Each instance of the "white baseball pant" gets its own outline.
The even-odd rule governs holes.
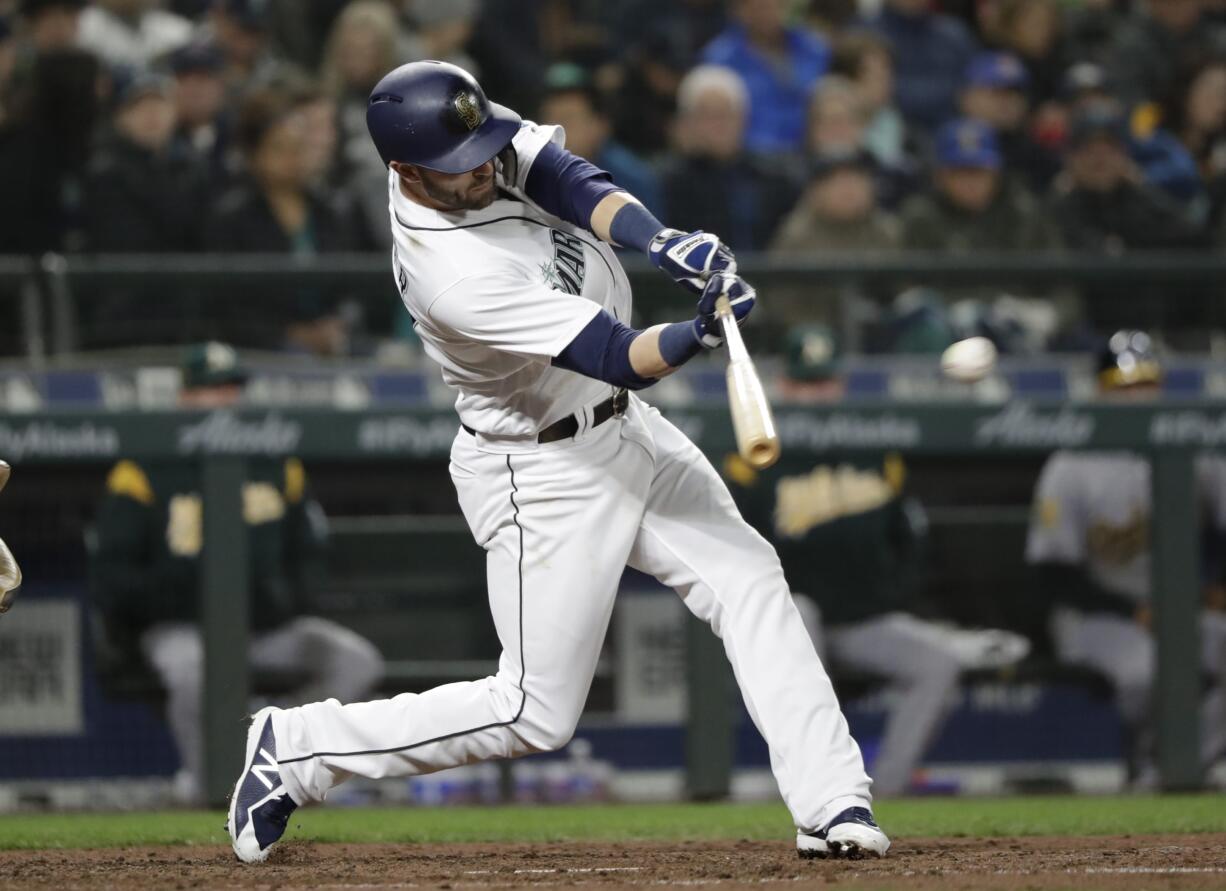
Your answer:
[[[846,807],[869,805],[869,781],[831,685],[809,639],[771,546],[742,520],[724,483],[699,450],[656,411],[632,396],[626,418],[590,427],[590,412],[575,439],[544,445],[509,444],[460,431],[452,450],[451,472],[461,507],[477,542],[486,550],[490,608],[503,648],[498,674],[481,680],[444,685],[423,693],[352,705],[328,701],[273,713],[280,770],[289,794],[299,803],[322,800],[330,789],[350,776],[381,777],[422,774],[473,762],[557,749],[569,742],[584,706],[624,566],[629,564],[677,590],[688,608],[722,639],[751,716],[769,745],[773,772],[798,828],[816,830]]]

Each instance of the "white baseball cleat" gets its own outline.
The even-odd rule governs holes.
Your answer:
[[[799,856],[806,859],[830,857],[848,859],[860,859],[884,856],[890,847],[890,841],[876,823],[870,810],[862,807],[853,807],[840,812],[824,829],[809,833],[798,830],[797,847]]]
[[[227,829],[231,837],[233,850],[240,861],[247,863],[263,862],[267,858],[271,847],[285,832],[289,817],[297,806],[288,793],[282,781],[277,764],[276,744],[271,716],[278,709],[267,707],[254,714],[248,733],[245,760],[246,768],[240,776],[231,797]]]

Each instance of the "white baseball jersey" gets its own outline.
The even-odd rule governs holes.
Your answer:
[[[1059,451],[1049,457],[1038,482],[1026,554],[1027,562],[1060,562],[1084,565],[1093,580],[1103,588],[1141,603],[1150,597],[1151,552],[1150,547],[1151,487],[1150,463],[1145,456],[1128,452],[1085,452]],[[1211,523],[1226,529],[1226,465],[1221,457],[1205,455],[1196,460],[1198,490]]]
[[[536,154],[549,140],[561,145],[565,135],[560,127],[541,127],[526,121],[512,142],[517,161],[513,171],[496,161],[499,198],[482,210],[451,213],[425,208],[402,195],[395,172],[389,174],[394,271],[402,299],[429,356],[441,366],[444,382],[459,391],[456,406],[463,424],[488,436],[530,437],[549,425],[611,395],[611,386],[549,364],[602,308],[624,323],[630,322],[631,287],[612,249],[589,233],[545,212],[523,194],[527,173]]]
[[[752,717],[770,747],[772,767],[798,829],[820,829],[847,808],[869,806],[869,780],[831,684],[800,619],[776,553],[742,518],[719,476],[698,448],[656,411],[631,394],[624,414],[580,426],[572,437],[541,444],[533,434],[570,413],[584,413],[611,394],[612,386],[549,364],[602,307],[624,322],[630,314],[630,287],[611,250],[588,233],[549,215],[523,197],[528,168],[542,145],[562,137],[561,130],[525,124],[513,141],[514,157],[497,171],[505,195],[483,210],[442,214],[407,201],[390,179],[396,275],[404,301],[430,356],[441,365],[445,382],[457,390],[460,419],[479,435],[457,430],[448,465],[463,515],[486,555],[489,605],[503,650],[495,676],[372,702],[343,705],[334,700],[278,711],[272,716],[279,772],[295,802],[319,800],[348,776],[411,776],[479,761],[559,749],[571,739],[586,700],[623,572],[629,565],[679,592],[687,608],[720,635]]]

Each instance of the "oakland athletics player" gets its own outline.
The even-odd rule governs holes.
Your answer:
[[[1026,561],[1038,567],[1044,591],[1055,601],[1050,630],[1060,658],[1096,669],[1111,681],[1120,715],[1132,731],[1134,744],[1129,760],[1135,787],[1149,788],[1157,781],[1152,759],[1152,698],[1155,658],[1150,616],[1150,590],[1150,548],[1151,494],[1150,463],[1145,456],[1130,452],[1056,451],[1047,461],[1038,480],[1026,553]],[[1206,583],[1206,607],[1201,616],[1201,664],[1210,682],[1201,704],[1201,752],[1206,764],[1226,754],[1226,599],[1223,595],[1222,535],[1226,534],[1226,464],[1220,456],[1199,455],[1195,469],[1205,528],[1214,530]],[[1156,396],[1163,372],[1146,333],[1122,330],[1111,337],[1100,354],[1098,387],[1106,399],[1144,399]]]
[[[770,746],[773,771],[797,826],[801,856],[881,856],[890,843],[872,819],[868,776],[823,667],[815,654],[774,552],[740,517],[723,482],[698,449],[656,411],[627,391],[647,387],[700,352],[720,345],[713,305],[726,294],[739,321],[754,307],[755,292],[735,274],[734,257],[715,235],[666,229],[603,172],[563,149],[561,128],[537,126],[487,99],[469,74],[441,62],[417,62],[395,69],[374,87],[367,123],[388,170],[394,276],[417,333],[456,395],[459,424],[449,470],[474,539],[486,550],[489,602],[503,651],[496,676],[344,707],[334,700],[256,714],[248,734],[246,765],[232,796],[229,825],[235,852],[245,862],[264,860],[297,805],[321,800],[346,777],[414,776],[478,761],[559,749],[571,738],[587,695],[623,568],[629,564],[676,589],[688,607],[721,637],[753,719]],[[699,298],[697,318],[641,331],[628,327],[632,294],[610,243],[637,249]]]
[[[1027,639],[1002,629],[969,629],[921,617],[916,611],[923,584],[927,519],[923,506],[905,492],[906,467],[900,454],[843,453],[827,448],[816,465],[810,455],[787,455],[769,470],[756,470],[734,453],[725,458],[722,468],[744,517],[775,546],[803,619],[824,663],[834,670],[866,674],[887,682],[886,719],[875,760],[872,764],[875,797],[895,796],[918,790],[911,785],[924,756],[955,704],[963,671],[999,668],[1019,662],[1030,652]],[[822,325],[801,325],[789,331],[780,388],[793,402],[830,403],[844,399],[846,381],[841,369],[839,342],[832,330]]]

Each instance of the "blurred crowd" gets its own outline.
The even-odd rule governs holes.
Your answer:
[[[379,76],[403,61],[439,57],[473,70],[490,96],[539,121],[564,124],[569,148],[607,170],[671,226],[715,230],[736,249],[793,257],[845,251],[933,250],[956,255],[1065,248],[1113,255],[1129,249],[1208,249],[1226,242],[1226,0],[625,0],[538,0],[0,0],[0,252],[280,252],[306,254],[383,250],[387,245],[385,170],[365,132],[365,100]],[[348,320],[336,295],[323,290],[288,297],[290,324],[277,335],[283,346],[323,355],[352,350]],[[1058,291],[1018,295],[1006,309],[1045,346],[1056,345],[1078,309]],[[123,294],[93,307],[101,315],[150,316],[165,296]],[[930,314],[933,296],[911,288],[894,314]],[[1001,296],[970,291],[941,296],[979,300]],[[1146,320],[1111,318],[1096,327]],[[139,338],[139,325],[116,334]]]

